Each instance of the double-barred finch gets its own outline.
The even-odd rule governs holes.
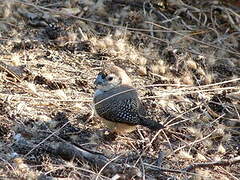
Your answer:
[[[147,118],[144,116],[145,110],[138,97],[137,91],[132,87],[131,80],[124,70],[117,66],[111,64],[101,72],[98,75],[94,83],[97,87],[94,96],[94,105],[96,113],[111,130],[117,133],[123,133],[130,132],[136,129],[136,125],[142,125],[152,130],[158,130],[164,128],[162,124]]]

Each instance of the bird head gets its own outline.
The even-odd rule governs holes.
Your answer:
[[[121,79],[119,77],[112,73],[108,74],[102,71],[103,72],[100,72],[97,76],[96,81],[95,79],[94,84],[99,88],[108,88],[110,89],[115,87],[121,84]]]
[[[99,73],[96,78],[94,83],[97,87],[99,89],[103,89],[108,90],[123,84],[127,85],[131,85],[131,81],[127,74],[126,73],[123,69],[115,65],[109,65],[108,67],[104,68],[104,70]]]

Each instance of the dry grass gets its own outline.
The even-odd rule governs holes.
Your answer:
[[[55,1],[31,0],[24,2],[14,0],[6,2],[2,2],[0,6],[0,126],[0,179],[46,179],[51,177],[73,179],[175,179],[239,179],[240,133],[240,76],[240,25],[240,4],[236,1],[167,1],[126,1],[118,0],[106,1],[102,0],[96,1]],[[105,137],[102,124],[93,114],[91,102],[94,91],[93,81],[96,75],[105,64],[110,61],[124,68],[131,77],[151,117],[167,125],[167,129],[155,133],[140,126],[136,132],[110,139]],[[107,165],[100,168],[80,159],[67,160],[43,148],[47,145],[55,146],[59,142],[67,142],[91,150],[100,152],[110,159],[109,164],[113,162],[136,167],[136,172],[130,172],[127,168],[120,172],[106,173]],[[23,141],[27,144],[25,148],[20,148],[19,143]]]

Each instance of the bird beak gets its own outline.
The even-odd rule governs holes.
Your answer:
[[[106,75],[104,73],[100,72],[97,77],[95,81],[94,80],[94,84],[97,85],[95,86],[102,85],[105,83],[105,79]]]

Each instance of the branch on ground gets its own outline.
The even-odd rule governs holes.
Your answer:
[[[191,165],[181,170],[189,172],[197,168],[202,168],[207,167],[212,168],[216,166],[229,166],[235,164],[240,163],[240,156],[227,160],[224,160],[212,162],[200,163],[196,163]]]

